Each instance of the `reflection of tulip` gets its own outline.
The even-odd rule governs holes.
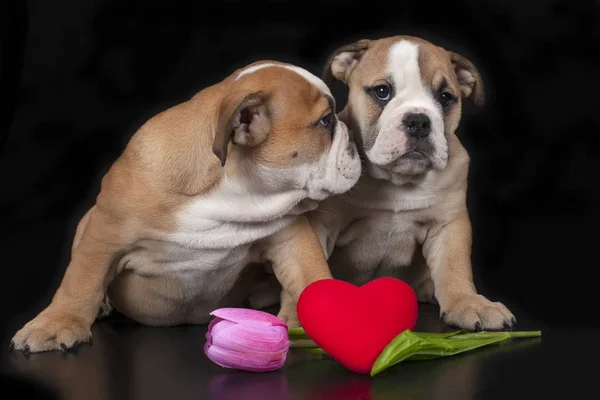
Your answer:
[[[237,308],[221,308],[210,313],[215,317],[208,326],[207,339],[204,350],[208,358],[222,367],[251,371],[272,371],[280,368],[284,365],[290,344],[287,327],[281,320],[274,316],[262,311]]]
[[[288,385],[287,371],[278,371],[266,374],[258,374],[244,373],[238,374],[234,373],[222,372],[213,376],[209,384],[208,391],[210,394],[209,399],[214,400],[265,400],[267,392],[270,399],[279,400],[290,400],[293,398]]]

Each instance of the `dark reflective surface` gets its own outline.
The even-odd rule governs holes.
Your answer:
[[[206,358],[203,352],[205,326],[186,326],[171,328],[152,328],[141,326],[120,316],[98,322],[93,326],[94,344],[82,346],[75,353],[63,354],[58,352],[35,354],[25,357],[22,353],[10,352],[3,345],[2,358],[3,372],[21,378],[54,392],[60,399],[213,399],[218,400],[267,399],[448,399],[534,397],[563,394],[572,397],[584,393],[594,385],[594,369],[582,366],[584,362],[591,362],[600,355],[598,347],[593,345],[598,331],[565,331],[544,329],[542,339],[522,339],[439,360],[402,363],[373,378],[354,374],[327,357],[290,352],[285,368],[271,373],[251,373],[221,369]],[[452,330],[437,319],[437,307],[422,306],[416,331],[439,331]],[[519,318],[519,330],[539,329],[544,324],[529,320],[517,311]]]
[[[496,0],[408,1],[352,7],[345,3],[321,1],[315,6],[269,2],[264,8],[250,2],[182,0],[132,1],[106,0],[0,1],[1,81],[0,96],[10,104],[0,108],[8,117],[0,130],[0,227],[1,281],[0,322],[5,322],[0,343],[2,398],[40,398],[48,391],[66,399],[361,399],[481,398],[574,399],[595,397],[600,320],[597,311],[597,280],[589,278],[598,269],[597,246],[600,217],[600,186],[593,183],[600,166],[600,120],[597,116],[599,85],[596,49],[600,48],[600,2],[567,0],[517,1]],[[226,371],[208,362],[202,351],[205,327],[146,328],[118,318],[94,325],[94,345],[80,348],[78,354],[49,353],[29,356],[7,351],[13,333],[49,303],[68,265],[71,243],[78,220],[95,200],[102,176],[123,149],[131,134],[154,114],[181,101],[246,64],[264,58],[298,63],[318,75],[331,51],[354,40],[399,34],[418,35],[470,58],[483,74],[487,105],[481,110],[465,105],[458,135],[470,154],[468,209],[473,225],[473,265],[477,288],[489,298],[504,302],[517,316],[520,330],[543,329],[543,340],[519,341],[435,361],[401,364],[373,379],[355,375],[331,360],[310,360],[293,353],[283,370],[265,375]],[[434,307],[422,308],[418,329],[429,332],[449,329],[439,322]],[[339,108],[344,106],[347,90],[339,81],[333,88]],[[4,152],[2,134],[10,129]]]

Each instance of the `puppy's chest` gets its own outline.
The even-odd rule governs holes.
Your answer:
[[[252,245],[242,245],[226,249],[195,248],[183,246],[178,243],[159,240],[143,240],[138,242],[134,248],[126,254],[123,260],[125,270],[132,270],[141,275],[158,277],[167,276],[177,279],[185,289],[193,293],[203,292],[208,295],[224,290],[233,285],[243,267],[252,262],[256,262],[258,255],[253,250]]]
[[[427,233],[427,223],[420,219],[419,213],[396,213],[389,211],[383,211],[359,219],[348,226],[339,237],[336,250],[342,253],[343,262],[351,265],[355,268],[368,270],[379,267],[388,268],[395,268],[410,265],[415,251],[424,240]]]
[[[285,227],[290,222],[286,217],[277,220],[253,223],[241,223],[214,221],[199,217],[195,219],[189,218],[181,224],[176,232],[165,234],[156,234],[150,239],[139,240],[125,256],[123,265],[139,274],[149,276],[168,276],[177,279],[190,295],[201,293],[206,296],[211,297],[227,292],[235,283],[243,268],[249,264],[261,261],[261,240]]]

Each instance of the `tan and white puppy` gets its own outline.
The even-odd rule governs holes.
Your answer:
[[[61,284],[49,306],[17,332],[12,341],[13,348],[33,352],[68,348],[91,339],[91,326],[106,299],[119,311],[141,323],[157,326],[206,323],[210,320],[209,312],[218,307],[241,305],[254,283],[245,268],[248,264],[269,262],[282,287],[280,318],[295,320],[295,301],[308,284],[331,275],[320,245],[303,213],[315,207],[328,196],[349,190],[357,181],[361,172],[360,160],[345,124],[338,121],[331,92],[321,79],[296,66],[267,61],[252,64],[234,73],[223,81],[201,91],[189,100],[164,111],[149,120],[137,131],[104,178],[95,204],[79,222],[73,243],[71,260]]]
[[[466,99],[480,107],[484,100],[482,80],[475,66],[462,56],[415,37],[399,36],[376,40],[362,40],[339,49],[331,55],[324,72],[326,84],[335,78],[349,85],[348,103],[339,116],[355,134],[366,171],[351,192],[327,199],[309,218],[323,245],[334,277],[360,284],[382,276],[395,276],[410,282],[421,301],[438,301],[444,322],[466,329],[497,329],[508,328],[516,323],[514,316],[503,304],[491,301],[477,292],[472,279],[471,253],[472,231],[466,203],[469,156],[455,134],[461,115],[462,100]]]

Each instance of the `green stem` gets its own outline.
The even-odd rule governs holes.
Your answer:
[[[290,338],[290,348],[318,348],[318,346],[313,340],[309,339],[304,339]]]
[[[509,332],[511,337],[517,338],[534,337],[540,337],[542,336],[541,331],[517,331],[513,332]]]
[[[319,354],[323,354],[327,355],[327,353],[323,350],[319,348],[300,348],[297,350],[306,353]]]
[[[518,338],[522,338],[541,337],[541,331],[516,331],[512,332],[508,331],[501,331],[495,332],[483,331],[485,332],[468,333],[460,334],[452,336],[447,339],[456,339],[479,338],[490,338],[501,337]]]
[[[303,328],[299,327],[295,328],[289,328],[288,330],[288,334],[290,337],[297,337],[308,338],[308,336],[304,330]]]

